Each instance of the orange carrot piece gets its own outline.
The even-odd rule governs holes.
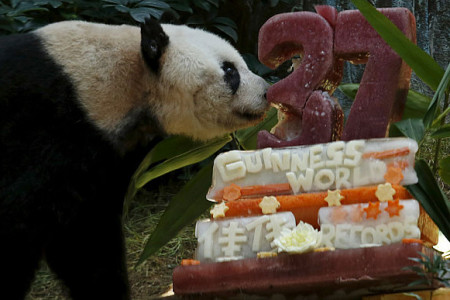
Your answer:
[[[181,264],[183,266],[200,265],[200,261],[192,259],[182,259]]]
[[[404,238],[403,240],[402,238],[402,243],[407,244],[416,243],[423,244],[424,242],[424,241],[420,239],[408,238]]]
[[[241,187],[235,184],[232,184],[224,188],[223,193],[223,200],[230,201],[238,200],[241,196]]]
[[[363,209],[366,214],[367,219],[371,218],[376,219],[381,212],[380,208],[379,210],[380,202],[369,202],[367,207]]]
[[[397,167],[402,169],[402,170],[406,169],[409,165],[408,161],[404,160],[398,160],[400,161],[395,161],[388,164],[387,165],[388,169],[390,167]]]
[[[389,166],[387,168],[386,174],[385,172],[384,178],[386,181],[387,182],[393,184],[400,184],[404,177],[402,171],[403,170],[399,167]]]
[[[244,196],[259,196],[276,195],[284,193],[292,192],[292,190],[289,183],[279,183],[281,184],[277,184],[259,185],[242,187],[241,192],[243,197]]]
[[[390,217],[391,217],[400,215],[400,211],[402,210],[404,206],[399,204],[399,199],[395,199],[397,200],[392,200],[388,201],[388,205],[385,209],[386,213],[387,211]]]
[[[221,201],[219,200],[232,201],[237,200],[242,198],[263,197],[261,196],[288,194],[293,193],[289,183],[281,183],[279,184],[274,184],[260,185],[240,187],[235,184],[232,184],[217,192],[214,197],[216,200]]]
[[[380,159],[392,158],[393,157],[408,155],[410,151],[408,147],[404,147],[402,148],[394,149],[376,152],[371,152],[365,153],[361,156],[365,159],[369,158]]]

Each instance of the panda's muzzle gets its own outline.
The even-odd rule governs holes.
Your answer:
[[[265,111],[259,112],[258,113],[254,112],[249,112],[245,111],[243,112],[235,112],[240,118],[245,119],[249,121],[255,121],[261,119],[264,115]]]

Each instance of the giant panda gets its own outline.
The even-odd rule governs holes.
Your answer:
[[[67,287],[73,299],[130,299],[121,222],[123,199],[129,179],[153,140],[159,136],[184,135],[196,140],[206,140],[258,122],[269,107],[264,95],[268,86],[263,79],[251,73],[237,51],[226,41],[208,32],[179,25],[160,24],[148,19],[140,28],[126,25],[116,26],[77,21],[66,21],[45,26],[30,33],[1,37],[0,43],[0,299],[23,299],[26,295],[38,264],[43,258]]]

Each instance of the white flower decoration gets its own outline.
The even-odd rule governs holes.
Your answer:
[[[321,241],[321,233],[317,230],[313,228],[310,224],[300,221],[296,228],[292,229],[292,230],[285,228],[282,230],[281,235],[277,238],[273,242],[278,249],[278,252],[299,253],[303,253],[308,252],[313,250],[319,246]]]

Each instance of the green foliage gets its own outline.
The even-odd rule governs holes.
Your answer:
[[[232,139],[228,134],[227,136],[209,141],[205,143],[193,141],[189,138],[178,136],[173,136],[166,139],[157,144],[146,156],[131,178],[124,204],[124,214],[127,215],[130,203],[136,194],[137,190],[141,188],[152,180],[158,177],[180,168],[202,161],[211,156]]]
[[[445,236],[450,240],[450,203],[440,188],[433,173],[427,163],[423,160],[416,160],[415,168],[419,181],[415,184],[406,187],[410,192],[421,204]]]
[[[149,238],[145,246],[137,265],[141,264],[146,259],[157,251],[174,237],[175,237],[180,230],[197,219],[206,209],[210,207],[212,203],[206,200],[205,196],[211,184],[212,172],[212,163],[209,163],[200,170],[174,197],[169,204],[162,216],[156,228]]]
[[[238,38],[236,31],[237,26],[233,20],[218,15],[220,6],[225,4],[225,0],[210,0],[206,1],[196,0],[97,0],[93,1],[83,0],[12,0],[0,2],[0,35],[6,34],[26,32],[54,22],[66,20],[82,20],[113,24],[133,24],[142,23],[147,16],[159,20],[165,12],[170,12],[176,21],[203,28],[212,31],[236,42]]]
[[[434,286],[436,280],[437,281],[447,287],[449,287],[450,283],[449,279],[447,275],[448,269],[446,260],[440,255],[434,255],[431,257],[421,252],[416,252],[421,256],[418,258],[416,257],[408,258],[412,261],[419,263],[419,265],[405,267],[404,270],[410,270],[416,272],[421,278],[418,280],[410,283],[409,286],[425,285],[430,286]]]

